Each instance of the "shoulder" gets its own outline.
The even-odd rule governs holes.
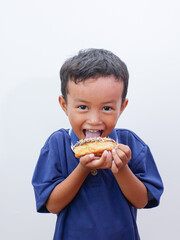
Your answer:
[[[117,137],[118,135],[118,140],[120,144],[128,145],[130,147],[132,154],[133,158],[136,158],[140,153],[144,153],[145,154],[147,152],[148,148],[147,144],[135,133],[133,131],[126,129],[116,129]]]
[[[49,146],[59,146],[59,147],[63,145],[61,144],[63,144],[68,141],[68,142],[70,141],[69,130],[70,129],[60,129],[56,131],[51,134],[46,141],[44,145],[44,148],[49,148]]]
[[[123,145],[123,143],[126,144],[138,144],[144,147],[145,145],[146,147],[146,144],[137,134],[130,130],[126,129],[115,129],[118,137],[118,141],[119,139],[121,144],[121,141]]]

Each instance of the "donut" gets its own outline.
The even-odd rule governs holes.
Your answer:
[[[108,137],[109,138],[103,137],[105,138],[99,137],[95,138],[88,138],[82,139],[75,144],[72,149],[75,154],[75,157],[79,158],[85,155],[93,153],[96,156],[101,156],[102,154],[105,150],[110,151],[114,148],[116,147],[117,143],[112,139]]]

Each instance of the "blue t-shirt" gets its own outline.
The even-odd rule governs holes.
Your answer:
[[[75,197],[61,212],[57,214],[57,221],[53,240],[135,240],[140,239],[139,236],[136,221],[137,210],[125,197],[121,191],[117,182],[110,169],[100,169],[89,174]],[[75,157],[71,147],[79,140],[73,130],[60,129],[54,133],[49,137],[41,151],[34,173],[32,181],[35,193],[37,211],[47,213],[46,202],[49,196],[56,185],[64,180],[78,165],[79,159]],[[144,183],[148,190],[149,201],[145,208],[152,208],[159,204],[160,197],[163,191],[163,184],[152,155],[148,146],[135,134],[129,130],[121,129],[114,129],[109,136],[119,143],[124,144],[129,146],[132,152],[132,157],[128,164],[133,173]]]

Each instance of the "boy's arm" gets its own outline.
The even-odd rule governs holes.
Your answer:
[[[81,158],[79,164],[69,176],[55,187],[51,193],[46,203],[46,207],[50,213],[59,213],[65,206],[71,202],[79,190],[89,173],[92,169],[105,168],[110,168],[112,160],[111,153],[106,151],[105,151],[102,156],[101,158],[95,159],[97,158],[93,154],[87,155]]]
[[[89,173],[90,172],[86,169],[80,164],[78,164],[78,165],[72,173],[63,181],[56,186],[51,193],[47,201],[46,206],[49,212],[57,214],[58,213],[70,202],[71,202],[79,190],[84,181]]]
[[[130,169],[127,164],[131,158],[131,151],[129,147],[125,145],[119,144],[117,148],[112,151],[113,160],[114,160],[111,168],[120,188],[124,195],[132,205],[133,205],[137,208],[142,208],[146,206],[148,202],[148,195],[146,186],[138,179]]]

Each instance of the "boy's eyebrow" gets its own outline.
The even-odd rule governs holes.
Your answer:
[[[81,99],[76,99],[73,101],[79,102],[88,103],[88,101]]]
[[[109,101],[103,102],[103,104],[107,104],[117,102],[115,100],[111,100]]]

